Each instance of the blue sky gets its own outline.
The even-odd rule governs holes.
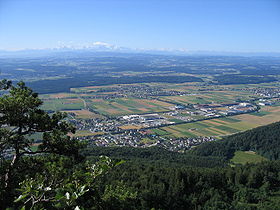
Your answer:
[[[258,52],[280,52],[280,0],[90,0],[0,0],[0,49],[47,48],[57,47],[63,43],[76,45],[97,42],[104,42],[120,46],[132,48],[139,48],[156,49],[160,48],[185,49],[192,51],[202,50],[213,51]]]

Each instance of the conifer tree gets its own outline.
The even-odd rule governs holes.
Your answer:
[[[9,196],[16,182],[15,177],[16,172],[19,166],[20,161],[24,156],[48,153],[52,153],[66,155],[72,155],[77,156],[80,143],[76,140],[70,138],[67,134],[70,132],[75,132],[75,128],[70,124],[64,120],[67,114],[58,112],[50,115],[45,111],[40,108],[43,102],[33,90],[27,87],[23,81],[14,86],[10,81],[2,80],[0,84],[2,95],[0,98],[0,155],[8,154],[12,156],[8,161],[2,161],[1,169],[5,171],[4,176],[1,177],[1,181],[5,193]],[[42,142],[36,151],[32,150],[32,146],[35,142],[31,135],[35,133],[41,133],[43,137]]]

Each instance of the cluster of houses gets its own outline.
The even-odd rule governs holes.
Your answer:
[[[205,137],[189,138],[183,137],[185,138],[171,138],[167,141],[164,141],[160,142],[160,145],[167,149],[171,151],[182,152],[183,152],[186,150],[191,149],[191,148],[199,145],[205,142],[215,141],[216,139],[213,137]]]
[[[268,98],[279,97],[280,95],[280,88],[253,88],[255,89],[251,89],[250,92],[252,92],[257,95],[263,97]]]
[[[94,135],[98,133],[103,136],[97,138],[101,141],[97,144],[104,145],[116,144],[119,145],[128,144],[132,146],[139,145],[139,139],[135,137],[135,133],[139,133],[139,131],[179,123],[190,122],[194,122],[198,120],[220,117],[224,116],[244,113],[254,111],[257,107],[250,103],[242,102],[240,103],[216,104],[201,104],[193,105],[192,109],[186,107],[182,105],[177,105],[170,107],[171,111],[163,113],[139,114],[127,115],[114,118],[92,119],[71,119],[70,121],[76,126],[78,130],[85,130],[90,131]],[[178,142],[178,145],[182,144],[185,148],[190,143],[182,142]],[[260,101],[260,103],[265,103],[268,101]],[[120,135],[113,138],[112,135]],[[133,133],[126,133],[131,132]]]
[[[89,98],[98,98],[107,99],[120,98],[133,96],[133,97],[145,99],[154,96],[171,96],[182,95],[186,94],[186,92],[173,90],[164,90],[164,88],[156,86],[144,85],[119,85],[115,87],[100,88],[102,89],[97,90],[93,96],[89,96]]]
[[[186,150],[190,149],[203,143],[216,140],[214,137],[210,137],[184,138],[174,138],[164,137],[152,134],[148,134],[145,132],[141,132],[130,131],[120,134],[114,134],[116,135],[109,134],[93,138],[90,139],[90,143],[96,146],[108,147],[111,146],[117,146],[124,147],[122,146],[139,147],[143,148],[147,147],[156,146],[162,147],[170,151],[183,152]],[[143,141],[146,137],[150,141]]]
[[[258,105],[263,106],[269,106],[273,104],[274,103],[266,99],[259,99]]]

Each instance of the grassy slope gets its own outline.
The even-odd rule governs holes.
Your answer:
[[[259,155],[254,152],[250,151],[236,151],[233,158],[230,160],[235,164],[241,164],[243,165],[247,163],[256,163],[261,162],[267,160],[267,159]]]

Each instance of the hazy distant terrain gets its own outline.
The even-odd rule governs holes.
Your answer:
[[[69,92],[71,87],[80,87],[92,85],[128,84],[146,82],[165,82],[172,83],[195,82],[201,82],[219,84],[244,84],[268,82],[272,82],[278,79],[280,68],[280,60],[276,57],[241,57],[233,56],[229,57],[225,56],[186,56],[164,55],[156,55],[129,53],[95,52],[74,52],[69,52],[50,54],[47,56],[35,57],[7,58],[7,57],[0,59],[1,78],[6,78],[19,81],[20,80],[26,81],[30,86],[40,93]]]

